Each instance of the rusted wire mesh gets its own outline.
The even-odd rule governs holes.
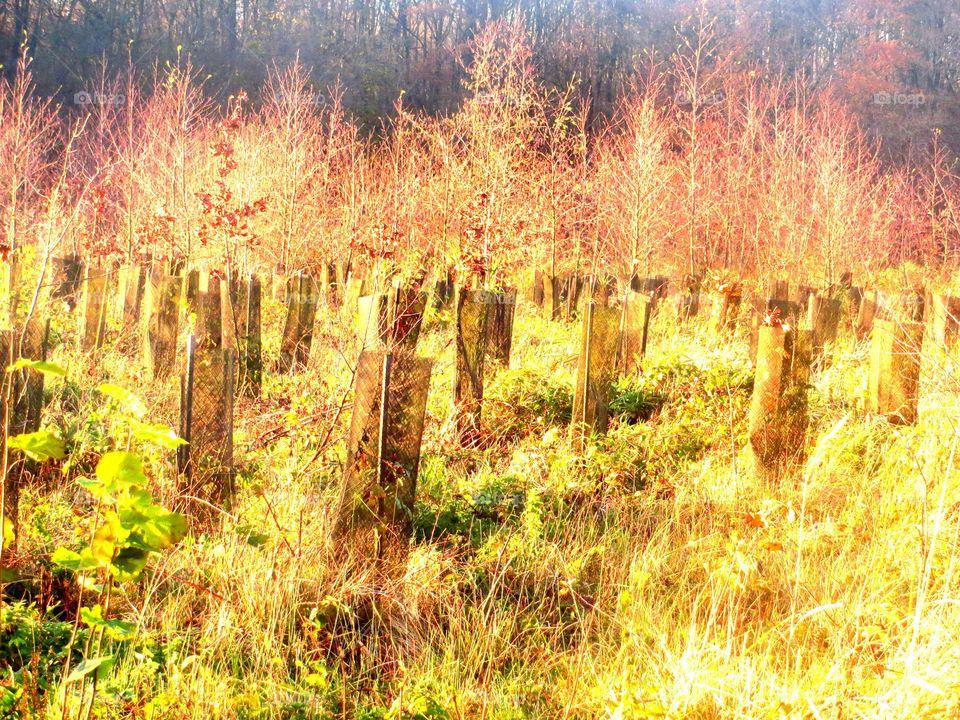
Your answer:
[[[189,512],[194,515],[209,515],[210,505],[220,507],[227,503],[233,494],[233,416],[235,353],[234,349],[200,344],[192,335],[188,342],[186,369],[181,380],[181,410],[180,435],[188,444],[178,448],[178,467],[184,479],[182,489]]]
[[[405,348],[399,352],[365,351],[361,354],[356,374],[354,405],[347,445],[347,463],[344,471],[343,488],[334,531],[336,537],[350,540],[343,545],[358,557],[379,561],[388,569],[399,569],[406,557],[407,546],[411,533],[426,402],[432,366],[431,361],[415,356],[411,350]]]

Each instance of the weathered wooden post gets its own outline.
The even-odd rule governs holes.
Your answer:
[[[734,327],[742,299],[742,287],[740,283],[726,282],[720,285],[719,290],[720,300],[716,308],[715,319],[715,329],[718,334],[729,332]]]
[[[754,385],[748,419],[749,445],[752,456],[758,469],[770,471],[789,459],[802,456],[807,422],[807,390],[809,381],[812,335],[810,331],[801,331],[776,324],[765,324],[759,328]]]
[[[484,385],[484,367],[492,294],[486,291],[458,289],[455,326],[456,360],[454,382],[454,405],[458,433],[461,444],[472,444],[479,434]]]
[[[361,353],[356,373],[355,390],[342,492],[333,532],[334,539],[345,551],[356,558],[376,563],[380,570],[390,575],[402,574],[412,533],[417,481],[426,402],[433,361],[417,357],[410,348],[405,348],[397,352],[365,351]]]
[[[62,300],[67,303],[71,311],[77,306],[78,292],[82,284],[84,266],[80,256],[75,254],[71,254],[61,257],[53,258],[53,270],[51,298],[55,300]]]
[[[834,343],[837,338],[841,313],[841,300],[836,298],[828,297],[818,293],[812,293],[808,299],[808,319],[809,325],[812,330],[813,344],[813,356],[815,360],[822,357],[827,343]]]
[[[931,325],[932,337],[934,341],[944,348],[952,348],[960,334],[960,297],[948,295],[935,295],[932,299]]]
[[[516,291],[512,289],[507,289],[502,292],[493,294],[487,337],[487,354],[488,358],[504,367],[509,367],[512,346],[513,328],[516,303]]]
[[[233,494],[233,412],[235,388],[236,348],[229,290],[217,277],[201,278],[196,298],[197,316],[196,333],[188,339],[186,369],[181,379],[181,436],[189,443],[179,448],[178,461],[179,469],[185,480],[184,492],[195,515],[209,515],[203,508],[228,504]]]
[[[885,416],[892,422],[898,424],[912,424],[916,421],[919,395],[919,385],[924,327],[922,323],[874,319],[873,324],[870,368],[868,379],[868,408],[871,412]]]
[[[79,345],[81,351],[89,352],[101,348],[105,338],[108,304],[107,299],[109,280],[109,271],[105,268],[86,266],[82,290]]]
[[[651,297],[645,293],[632,290],[626,290],[621,309],[621,349],[619,355],[619,369],[621,375],[629,375],[638,371],[646,349],[653,301]]]
[[[281,343],[279,369],[280,373],[297,372],[308,365],[319,294],[314,279],[304,272],[290,278],[288,293],[288,310]]]
[[[234,321],[238,355],[238,369],[239,385],[244,394],[254,397],[259,397],[262,382],[261,298],[262,294],[261,282],[256,275],[251,275],[235,283]]]
[[[389,317],[389,302],[387,294],[364,295],[357,299],[357,336],[361,341],[363,349],[377,349],[388,343],[390,322]]]
[[[177,344],[179,329],[180,307],[184,292],[184,279],[182,275],[169,275],[152,273],[148,279],[145,289],[144,300],[144,332],[143,355],[146,368],[154,379],[161,379],[169,376],[175,368]]]
[[[581,327],[581,343],[575,383],[572,422],[571,426],[574,445],[579,451],[583,450],[591,433],[605,433],[608,425],[610,395],[616,368],[618,352],[620,345],[621,310],[603,306],[595,301],[591,292],[584,311]]]

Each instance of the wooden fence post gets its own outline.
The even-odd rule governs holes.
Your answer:
[[[626,290],[622,304],[621,323],[620,333],[622,346],[619,355],[620,374],[629,375],[636,372],[640,369],[641,359],[645,355],[653,300],[647,293],[631,290]]]
[[[80,319],[80,340],[79,347],[82,352],[91,352],[102,347],[105,335],[108,305],[107,298],[109,283],[109,272],[106,268],[86,266],[82,291],[82,295]]]
[[[748,418],[749,443],[751,454],[758,468],[764,470],[773,469],[792,457],[802,456],[807,422],[807,391],[809,376],[812,333],[770,324],[759,327],[754,386]]]
[[[572,437],[575,448],[581,452],[584,448],[591,433],[605,433],[608,425],[610,394],[616,369],[618,352],[620,348],[621,311],[616,308],[606,307],[597,303],[590,291],[582,319],[580,350],[575,382],[572,423]]]
[[[898,424],[911,424],[916,423],[919,394],[919,385],[924,327],[920,322],[899,322],[892,320],[873,320],[871,359],[868,380],[868,408],[871,412],[885,416],[892,422]]]
[[[152,378],[159,379],[167,377],[173,372],[176,362],[177,341],[179,330],[180,307],[184,292],[184,279],[182,275],[164,275],[153,272],[147,280],[144,299],[144,334],[143,353],[145,364]]]
[[[458,434],[461,445],[473,444],[479,436],[484,385],[484,368],[492,293],[480,290],[468,290],[458,289],[457,296],[455,329],[456,359],[454,382],[454,402]]]
[[[357,369],[352,417],[347,443],[347,461],[344,469],[343,488],[332,535],[346,552],[376,564],[381,571],[391,575],[402,574],[413,529],[413,514],[427,395],[433,361],[416,356],[409,347],[398,352],[366,351],[361,353]]]

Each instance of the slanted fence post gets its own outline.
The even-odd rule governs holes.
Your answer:
[[[347,461],[344,471],[343,488],[332,535],[345,550],[356,558],[372,563],[386,575],[402,574],[413,529],[413,517],[427,395],[433,361],[416,356],[410,348],[404,347],[393,353],[367,349],[361,353],[356,374],[353,409],[347,444]]]

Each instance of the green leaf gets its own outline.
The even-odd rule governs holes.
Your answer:
[[[96,475],[107,488],[125,488],[146,484],[146,479],[141,460],[132,453],[117,451],[104,454],[99,461],[96,468]]]
[[[138,548],[130,547],[126,547],[119,551],[110,566],[110,570],[116,579],[121,582],[137,579],[146,565],[149,554],[148,551]]]
[[[147,409],[144,403],[135,395],[129,391],[113,384],[102,384],[99,388],[100,392],[115,401],[130,415],[138,419],[143,417],[147,413]]]
[[[179,438],[174,430],[168,426],[160,424],[149,425],[137,423],[133,432],[133,438],[144,441],[168,450],[173,450],[182,445],[188,444],[185,440]]]
[[[8,448],[20,450],[31,459],[40,462],[51,459],[62,460],[65,456],[65,446],[63,441],[56,435],[48,431],[40,431],[32,433],[21,434],[7,439]]]
[[[86,659],[74,667],[66,679],[67,683],[79,681],[91,673],[96,671],[98,679],[102,679],[115,663],[115,657],[110,655]]]
[[[120,641],[132,639],[135,635],[136,627],[134,623],[129,622],[116,619],[104,619],[102,607],[98,604],[90,608],[81,608],[80,613],[81,619],[86,625],[92,629],[102,628],[109,637],[114,640]]]
[[[90,556],[88,550],[81,554],[62,547],[58,547],[51,556],[51,561],[55,565],[64,569],[79,572],[95,569],[99,566],[98,562]]]
[[[37,360],[30,360],[26,358],[20,358],[12,365],[7,368],[7,372],[25,368],[34,370],[44,374],[62,377],[66,376],[66,370],[61,366],[57,364],[49,362]]]

